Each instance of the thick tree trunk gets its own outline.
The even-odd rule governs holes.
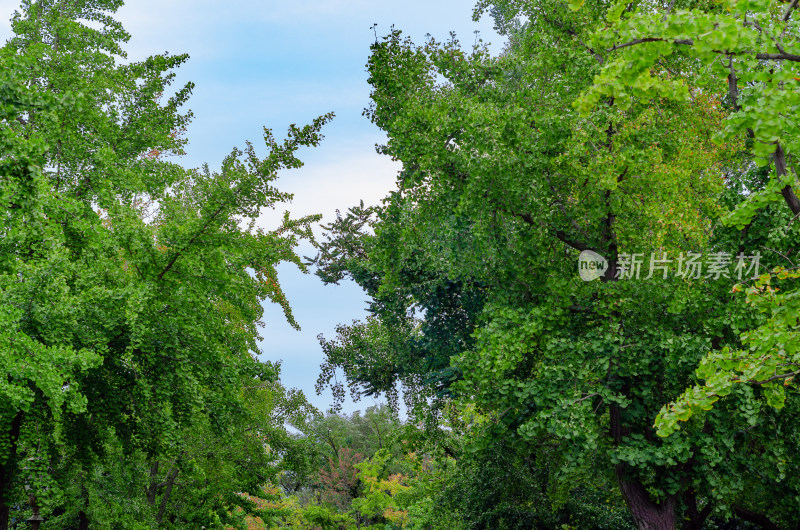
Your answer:
[[[623,478],[625,464],[618,464],[616,468],[619,483],[622,494],[628,506],[638,530],[676,530],[677,526],[676,507],[676,500],[674,496],[667,497],[660,503],[654,503],[645,488],[637,481]]]
[[[614,466],[615,473],[620,489],[636,525],[639,530],[676,530],[677,526],[676,505],[676,500],[675,496],[668,497],[659,503],[653,502],[646,489],[641,483],[627,475],[627,464],[620,463]],[[621,419],[621,411],[619,405],[613,405],[609,408],[610,418],[610,434],[616,446],[621,443],[623,436],[623,429]]]
[[[18,411],[13,417],[8,428],[8,453],[5,459],[0,466],[0,530],[8,530],[10,511],[10,504],[11,500],[10,495],[15,473],[17,453],[17,444],[20,431],[23,413]]]

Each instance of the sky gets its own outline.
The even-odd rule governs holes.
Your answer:
[[[242,147],[248,139],[259,148],[265,125],[281,137],[290,123],[302,125],[332,110],[337,116],[324,130],[325,139],[320,147],[300,152],[305,167],[282,174],[277,188],[294,193],[294,200],[286,207],[295,217],[319,212],[328,223],[338,209],[343,211],[361,201],[376,205],[394,186],[398,165],[375,151],[375,144],[383,142],[383,133],[361,115],[368,103],[370,90],[365,69],[370,44],[396,27],[420,44],[428,33],[441,42],[453,31],[467,47],[475,41],[475,32],[497,52],[502,44],[487,15],[477,23],[472,20],[474,0],[296,0],[292,2],[237,0],[134,0],[123,6],[116,15],[132,37],[125,50],[133,61],[161,53],[189,53],[190,59],[177,73],[176,86],[191,81],[197,84],[187,106],[195,116],[186,133],[189,143],[181,163],[190,168],[208,162],[213,170],[234,147]],[[262,358],[282,362],[282,380],[286,386],[302,389],[311,402],[323,411],[331,405],[330,392],[317,397],[314,387],[323,357],[316,335],[333,338],[335,325],[363,318],[366,296],[355,284],[344,282],[337,286],[324,286],[314,274],[302,275],[295,266],[280,266],[279,277],[302,331],[291,329],[277,306],[265,306]],[[11,35],[9,21],[19,2],[0,0],[0,43]],[[267,228],[276,226],[283,212],[264,212],[258,223]],[[344,404],[346,413],[378,403],[372,398]],[[300,252],[309,255],[314,250],[306,245]]]

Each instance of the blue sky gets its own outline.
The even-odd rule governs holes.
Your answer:
[[[427,34],[445,41],[454,30],[465,45],[472,45],[475,30],[498,51],[501,42],[488,17],[477,23],[472,21],[473,0],[437,0],[420,1],[310,0],[290,2],[231,0],[224,2],[205,0],[135,0],[122,7],[117,15],[132,36],[127,49],[131,60],[165,52],[190,54],[191,59],[179,72],[177,83],[196,82],[196,87],[188,106],[196,115],[186,134],[189,142],[183,164],[191,168],[207,162],[214,168],[231,149],[251,139],[258,147],[264,125],[281,135],[290,123],[303,124],[326,112],[335,111],[337,117],[325,130],[326,138],[321,147],[301,153],[306,166],[283,175],[277,186],[296,195],[288,209],[296,216],[319,212],[329,221],[337,209],[344,210],[362,200],[375,204],[393,188],[397,167],[392,161],[375,153],[374,146],[384,136],[360,114],[370,99],[365,66],[374,36],[371,26],[376,22],[378,37],[389,32],[392,24],[421,44]],[[364,317],[364,295],[356,285],[323,286],[316,276],[300,274],[295,267],[282,267],[278,274],[302,329],[299,333],[287,325],[279,309],[266,306],[262,348],[265,358],[283,361],[283,382],[303,390],[311,402],[324,410],[330,403],[329,392],[318,397],[313,390],[322,356],[316,336],[321,333],[332,338],[335,325]],[[8,21],[19,2],[0,0],[0,40],[5,41],[10,34]],[[259,222],[266,227],[274,226],[281,212],[265,212]],[[372,399],[345,406],[347,411],[363,408],[374,403]]]

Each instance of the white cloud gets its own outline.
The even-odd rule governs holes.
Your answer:
[[[377,204],[395,188],[396,176],[401,165],[388,157],[375,154],[345,154],[326,160],[318,160],[300,169],[285,173],[277,184],[280,190],[294,194],[294,199],[291,203],[276,210],[264,210],[257,225],[269,229],[276,227],[280,222],[284,210],[289,210],[294,218],[314,214],[323,214],[323,223],[333,221],[337,209],[344,213],[348,208],[359,204],[362,199],[367,206]]]

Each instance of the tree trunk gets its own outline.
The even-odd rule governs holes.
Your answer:
[[[620,488],[636,525],[639,530],[673,530],[677,529],[676,500],[674,496],[669,496],[660,503],[654,503],[646,490],[639,482],[620,477],[624,471],[625,464],[617,464],[616,469]]]
[[[165,513],[169,498],[179,471],[177,463],[167,478],[165,485],[165,489],[161,501],[158,513],[156,518],[157,524],[161,524]]]
[[[639,530],[676,530],[677,526],[676,507],[676,499],[674,495],[668,497],[660,503],[654,503],[643,485],[639,482],[626,475],[627,464],[621,462],[613,467],[620,489],[636,525]],[[623,432],[621,420],[621,411],[619,405],[613,405],[609,408],[610,422],[610,434],[616,446],[622,442]]]
[[[149,475],[150,481],[149,485],[146,491],[146,498],[149,506],[155,506],[156,497],[159,485],[158,482],[158,477],[159,461],[157,460],[152,464]]]
[[[79,525],[78,530],[88,530],[89,528],[89,520],[87,514],[82,510],[80,510],[78,516],[79,514]]]
[[[702,530],[706,520],[710,514],[713,506],[709,503],[701,511],[698,508],[696,492],[692,489],[688,489],[684,494],[684,502],[686,506],[686,517],[683,525],[682,530]]]
[[[17,443],[20,431],[23,413],[20,411],[15,414],[8,428],[8,453],[5,459],[0,466],[0,530],[8,530],[10,511],[10,504],[11,500],[10,496],[16,468],[17,450]]]
[[[78,514],[79,520],[79,525],[78,530],[88,530],[89,526],[89,518],[85,510],[88,510],[89,506],[89,501],[88,492],[83,481],[83,476],[82,474],[81,492],[81,496],[83,500],[83,504],[84,508],[80,510]]]

